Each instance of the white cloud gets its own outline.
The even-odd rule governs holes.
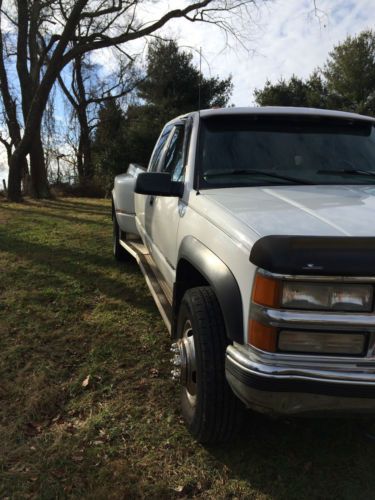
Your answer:
[[[186,20],[176,19],[167,24],[161,33],[178,39],[181,46],[187,49],[191,46],[195,63],[199,64],[198,50],[202,47],[203,54],[202,69],[205,74],[224,78],[232,73],[234,85],[233,102],[238,106],[246,106],[253,103],[253,92],[255,88],[262,88],[267,79],[275,82],[281,77],[287,78],[294,74],[305,78],[317,67],[323,65],[329,53],[336,44],[342,41],[349,35],[354,35],[365,29],[371,29],[375,21],[375,0],[316,0],[317,11],[314,10],[314,0],[277,0],[263,2],[259,1],[258,6],[251,9],[252,22],[237,19],[237,27],[245,41],[246,49],[233,39],[229,38],[229,47],[224,33],[216,27],[201,23],[190,23]],[[181,6],[184,2],[161,0],[148,3],[147,8],[142,14],[143,18],[150,21],[159,18],[168,8]],[[94,57],[97,62],[104,63],[108,69],[112,67],[110,53],[107,51],[95,53]],[[131,45],[133,52],[140,52],[144,47],[144,41],[139,41]]]
[[[205,74],[219,75],[224,78],[231,72],[233,76],[234,87],[233,102],[237,105],[247,106],[253,102],[252,95],[255,88],[261,88],[267,79],[275,81],[282,77],[288,78],[293,74],[306,78],[313,69],[324,64],[330,50],[349,35],[356,34],[373,26],[375,19],[375,2],[371,0],[316,0],[317,10],[315,12],[313,0],[279,0],[275,2],[262,3],[257,10],[253,10],[253,23],[246,34],[249,40],[246,44],[247,51],[238,43],[231,47],[225,48],[225,37],[217,28],[201,24],[191,24],[181,21],[175,21],[163,31],[179,36],[181,45],[194,46],[196,50],[201,46],[210,68],[203,62],[202,68]]]
[[[260,3],[258,8],[252,9],[253,23],[245,25],[239,20],[238,28],[247,40],[246,45],[247,51],[232,39],[229,40],[231,47],[226,47],[226,38],[218,28],[206,24],[192,23],[182,20],[173,20],[163,29],[163,33],[177,37],[181,46],[193,48],[195,64],[199,63],[197,52],[202,46],[203,55],[202,70],[208,76],[218,76],[225,78],[232,73],[234,86],[233,101],[237,106],[247,106],[253,104],[253,92],[255,88],[262,88],[267,79],[275,82],[281,77],[288,78],[293,74],[306,78],[315,67],[322,66],[333,47],[350,35],[354,35],[365,29],[371,29],[375,23],[375,0],[316,0],[318,11],[314,12],[314,0],[276,0],[272,2]],[[178,8],[183,2],[160,0],[148,4],[147,20],[156,19],[169,7]],[[110,49],[92,54],[93,61],[103,64],[109,73],[113,69],[114,53]],[[130,52],[140,52],[144,47],[144,41],[139,41],[130,47]],[[3,157],[0,153],[0,178],[3,174]]]
[[[313,69],[324,64],[330,50],[349,35],[355,34],[374,25],[375,17],[375,2],[371,0],[341,1],[343,0],[317,0],[318,12],[314,13],[312,0],[280,0],[271,4],[264,5],[260,10],[261,27],[255,29],[253,42],[246,47],[254,54],[248,53],[239,47],[235,50],[228,50],[220,55],[215,47],[221,45],[211,37],[206,37],[205,50],[212,62],[211,69],[222,76],[232,72],[235,87],[233,100],[236,105],[250,105],[254,88],[261,88],[267,79],[275,81],[282,77],[288,78],[293,74],[306,78]]]

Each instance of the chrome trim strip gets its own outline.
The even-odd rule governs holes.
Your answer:
[[[324,354],[316,354],[294,353],[293,354],[278,352],[272,353],[266,352],[249,345],[244,345],[236,344],[235,347],[247,358],[256,364],[276,366],[292,368],[302,368],[321,369],[325,371],[356,372],[371,372],[375,373],[375,358],[371,357],[359,357]]]
[[[297,275],[279,274],[270,272],[261,268],[257,268],[257,272],[265,276],[287,281],[304,281],[311,282],[313,281],[330,282],[361,283],[365,284],[368,283],[375,283],[375,277],[357,276],[332,276],[310,275]]]
[[[260,363],[259,361],[254,361],[233,346],[229,345],[226,352],[227,357],[241,368],[261,377],[295,380],[323,382],[327,382],[341,384],[354,384],[371,386],[375,384],[375,371],[372,373],[327,370],[316,368],[300,366],[279,366]]]
[[[264,324],[279,328],[299,328],[305,330],[314,329],[335,331],[340,330],[363,331],[364,328],[367,331],[375,332],[375,317],[373,313],[361,313],[309,311],[285,310],[270,308],[252,302],[251,309],[251,317],[259,321]]]
[[[120,209],[115,209],[116,214],[127,215],[135,216],[134,215],[136,214],[132,213],[129,213],[124,210]]]

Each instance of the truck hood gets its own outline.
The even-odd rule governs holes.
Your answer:
[[[203,191],[205,197],[223,213],[245,225],[258,236],[277,235],[341,236],[375,236],[375,185],[347,186],[336,186],[318,185],[314,186],[251,187],[229,188]]]

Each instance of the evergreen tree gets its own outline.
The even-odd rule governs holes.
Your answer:
[[[93,161],[95,168],[95,176],[99,178],[101,182],[105,184],[107,189],[111,186],[114,176],[125,171],[127,167],[127,149],[124,140],[124,133],[125,119],[124,114],[117,102],[113,100],[108,100],[101,108],[99,112],[98,121],[93,144]]]
[[[231,95],[233,87],[231,77],[221,80],[217,77],[205,78],[192,63],[193,55],[180,49],[175,41],[156,41],[150,45],[147,58],[147,74],[146,78],[139,88],[139,94],[142,99],[163,111],[168,118],[197,109],[199,105],[199,92],[201,108],[220,107],[225,107]]]
[[[189,53],[180,49],[175,41],[162,41],[158,40],[150,44],[147,59],[146,77],[139,87],[139,98],[145,103],[128,108],[126,132],[129,149],[134,155],[132,160],[146,166],[151,155],[153,147],[164,124],[175,117],[197,109],[200,101],[201,109],[213,107],[225,107],[230,99],[233,87],[231,77],[222,80],[217,77],[205,78],[192,62],[193,56]]]
[[[341,109],[371,115],[375,115],[375,31],[365,31],[354,37],[348,36],[345,41],[335,47],[330,54],[323,70],[323,74],[326,80],[329,92],[336,100]]]
[[[281,79],[274,85],[268,80],[263,89],[257,89],[254,93],[255,99],[258,105],[301,106],[335,109],[360,113],[375,116],[375,31],[365,31],[354,37],[349,36],[341,43],[334,47],[327,60],[322,70],[316,70],[306,81],[294,75],[288,80]]]
[[[281,79],[274,85],[268,80],[263,89],[256,89],[254,93],[256,104],[263,106],[284,106],[305,107],[326,108],[330,107],[331,101],[327,86],[319,73],[316,70],[306,81],[294,75],[288,80]]]
[[[147,166],[150,157],[157,138],[166,122],[177,116],[198,109],[200,95],[201,108],[218,107],[226,106],[230,98],[233,87],[231,77],[222,80],[217,77],[205,78],[195,66],[192,61],[192,55],[180,49],[175,41],[166,42],[158,40],[150,44],[147,59],[147,67],[145,77],[138,89],[139,104],[129,106],[125,114],[121,114],[118,107],[106,106],[101,110],[98,127],[94,142],[95,158],[97,175],[101,176],[105,175],[109,178],[120,172],[124,172],[130,162]],[[108,123],[114,124],[114,131],[109,127]],[[113,111],[114,117],[110,116]]]

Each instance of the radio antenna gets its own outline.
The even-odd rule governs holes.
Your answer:
[[[198,111],[200,114],[201,106],[201,95],[202,77],[202,47],[200,47],[199,54],[199,76],[198,95]]]
[[[197,142],[196,146],[198,151],[199,151],[199,147],[200,125],[200,120],[201,100],[201,96],[202,74],[202,47],[200,47],[199,54],[199,71],[198,94],[198,131]],[[199,161],[197,162],[196,163],[196,195],[200,195],[200,161]],[[197,159],[197,155],[195,155],[196,157]]]

